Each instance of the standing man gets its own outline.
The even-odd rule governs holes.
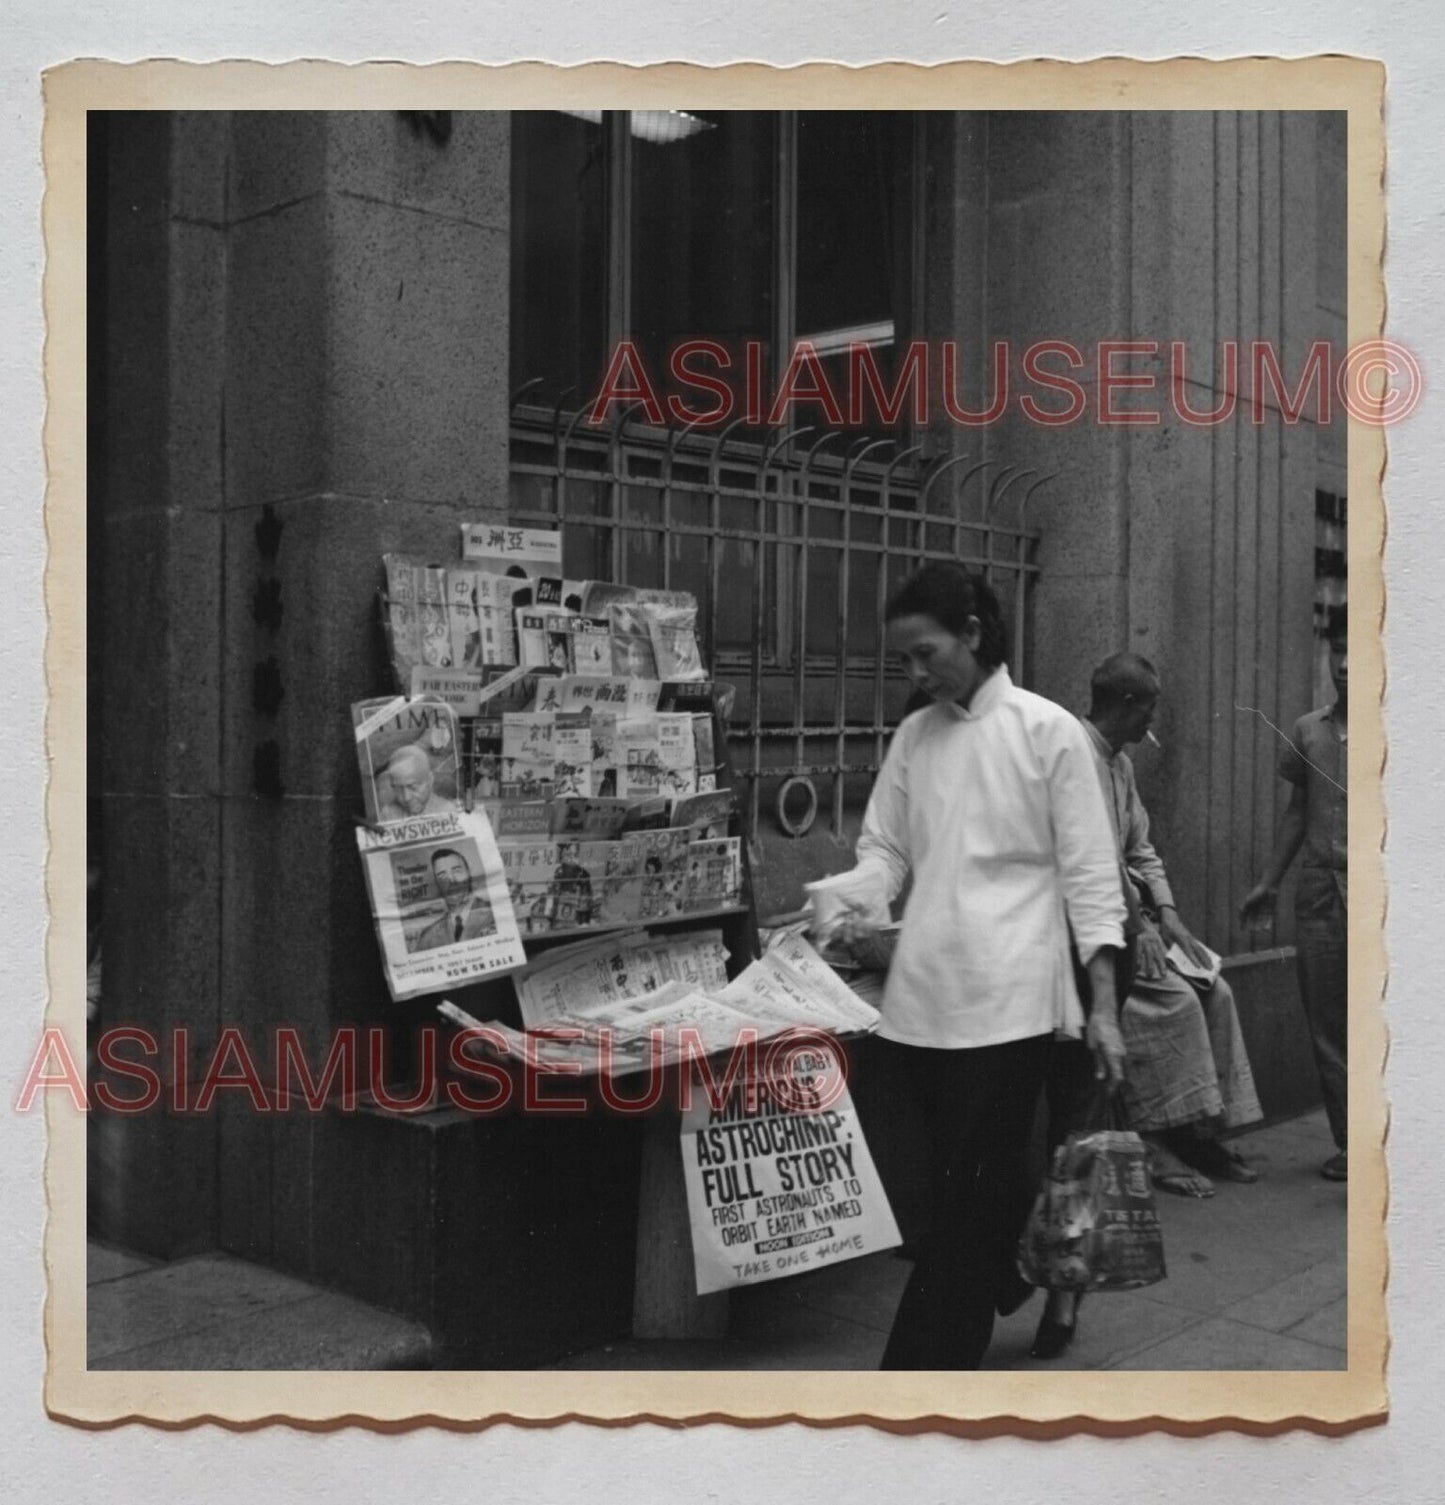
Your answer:
[[[1347,1180],[1347,611],[1341,606],[1330,609],[1328,624],[1329,667],[1336,697],[1333,706],[1301,716],[1280,756],[1278,773],[1291,785],[1289,801],[1281,817],[1272,858],[1263,878],[1243,901],[1240,921],[1249,925],[1273,921],[1280,883],[1297,854],[1304,850],[1295,896],[1297,969],[1300,993],[1312,1040],[1325,1109],[1337,1151],[1320,1169],[1326,1180]]]

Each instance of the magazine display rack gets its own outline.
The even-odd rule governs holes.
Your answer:
[[[760,949],[749,852],[726,739],[732,689],[706,680],[692,633],[697,610],[674,592],[644,592],[646,611],[631,606],[623,588],[540,578],[560,575],[561,538],[537,530],[464,530],[465,559],[441,566],[388,558],[379,609],[398,694],[352,707],[367,807],[357,832],[392,996],[434,1006],[454,998],[475,1018],[523,1025],[513,973],[565,944],[639,929],[656,936],[720,935],[729,980],[758,960]],[[633,1321],[638,1336],[718,1336],[726,1324],[727,1294],[697,1296],[676,1111],[666,1108],[649,1113],[642,1126]],[[508,547],[538,573],[529,583],[476,563],[471,546],[495,543],[504,531]],[[624,722],[645,741],[649,716],[665,724],[656,745],[600,750],[588,732]],[[497,603],[530,583],[540,622],[518,613],[513,625]],[[522,740],[534,721],[554,747],[536,763]],[[469,884],[468,908],[452,910],[448,888],[457,873]],[[604,650],[591,627],[609,615],[613,630]],[[670,732],[678,732],[691,765],[680,771]],[[571,775],[589,752],[596,761],[575,788]],[[562,647],[559,632],[570,609],[578,626]],[[528,643],[533,630],[560,640]]]

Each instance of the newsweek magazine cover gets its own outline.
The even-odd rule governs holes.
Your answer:
[[[458,791],[457,722],[453,707],[442,699],[397,697],[372,698],[353,704],[351,710],[367,821],[379,825],[456,810]]]
[[[401,1001],[520,967],[526,960],[492,829],[481,812],[454,813],[410,819],[384,831],[361,827],[356,832],[389,989],[394,1000]]]

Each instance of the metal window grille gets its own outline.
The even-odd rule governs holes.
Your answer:
[[[803,782],[804,817],[786,822],[799,835],[825,803],[834,836],[843,834],[845,807],[865,799],[910,691],[879,649],[883,608],[889,593],[926,559],[955,560],[989,578],[1010,622],[1012,672],[1022,681],[1029,668],[1030,600],[1038,535],[1027,527],[1029,499],[1050,477],[995,460],[956,455],[925,457],[923,444],[801,426],[785,432],[652,427],[632,408],[598,428],[581,412],[528,406],[524,388],[512,411],[510,516],[519,524],[564,524],[564,566],[570,577],[691,591],[697,596],[702,649],[716,679],[735,686],[728,736],[750,836],[765,798],[781,810]]]

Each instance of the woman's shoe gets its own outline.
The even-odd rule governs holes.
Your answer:
[[[997,1314],[1002,1317],[1010,1316],[1021,1308],[1036,1292],[1039,1288],[1025,1281],[1015,1273],[1005,1281],[995,1297],[995,1309]]]
[[[1040,1321],[1030,1352],[1032,1358],[1044,1360],[1051,1360],[1060,1357],[1072,1343],[1076,1333],[1078,1313],[1083,1297],[1081,1292],[1074,1297],[1073,1320],[1066,1324],[1059,1322],[1049,1315],[1047,1308]]]

